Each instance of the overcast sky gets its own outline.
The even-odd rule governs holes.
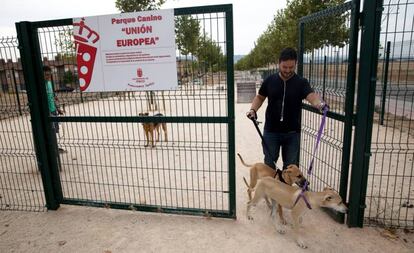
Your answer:
[[[36,21],[58,19],[86,16],[90,16],[119,13],[115,6],[115,0],[1,0],[0,7],[0,37],[16,35],[15,28],[15,22],[24,21]],[[196,6],[233,3],[234,45],[234,54],[247,54],[254,47],[254,43],[271,22],[278,9],[284,8],[286,4],[286,0],[258,0],[254,1],[246,0],[168,0],[162,7],[162,9]]]

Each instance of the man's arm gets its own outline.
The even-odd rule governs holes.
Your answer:
[[[266,97],[263,96],[259,94],[257,94],[254,98],[251,105],[251,109],[252,109],[257,112],[258,110],[261,106],[266,98]]]
[[[320,97],[316,92],[311,92],[311,93],[307,95],[306,100],[315,108],[321,111],[326,104]]]
[[[256,113],[263,103],[266,98],[266,97],[263,96],[259,94],[257,94],[254,98],[253,100],[250,108],[251,108],[246,114],[247,117],[251,119],[257,119],[257,115]]]

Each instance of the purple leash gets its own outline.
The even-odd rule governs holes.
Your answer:
[[[311,175],[313,167],[314,161],[319,145],[322,135],[323,131],[326,121],[326,117],[328,110],[328,106],[324,106],[323,111],[323,117],[318,131],[316,143],[314,149],[314,150],[307,174],[309,176]],[[310,209],[312,209],[310,204],[304,194],[306,191],[308,185],[308,181],[306,179],[306,181],[302,188],[301,192],[298,196],[294,204],[294,206],[296,205],[300,198],[303,198],[307,207]]]

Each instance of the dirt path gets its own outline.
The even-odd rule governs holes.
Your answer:
[[[245,207],[247,199],[242,177],[248,175],[248,170],[243,168],[237,159],[236,165],[237,199],[237,220],[222,219],[149,213],[120,210],[62,205],[58,211],[40,212],[18,212],[0,211],[0,252],[181,252],[306,252],[411,252],[414,247],[414,234],[401,231],[394,233],[378,228],[369,227],[363,228],[350,228],[332,221],[327,214],[316,209],[305,216],[303,225],[304,239],[310,247],[305,251],[297,247],[292,238],[291,227],[285,235],[278,234],[271,222],[267,208],[263,202],[254,209],[255,221],[247,221]],[[260,161],[262,156],[256,131],[243,116],[249,105],[240,103],[236,108],[236,152],[240,152],[248,162]],[[290,215],[287,211],[286,216],[290,222]]]

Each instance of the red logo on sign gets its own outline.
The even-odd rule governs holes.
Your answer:
[[[139,78],[142,77],[143,73],[141,68],[138,68],[137,71],[137,75]]]
[[[75,43],[77,56],[77,64],[80,87],[81,91],[85,91],[88,87],[91,81],[97,49],[94,45],[99,39],[99,35],[93,30],[85,24],[83,17],[80,22],[72,24],[75,28],[77,25],[79,28],[76,34],[74,34]]]

